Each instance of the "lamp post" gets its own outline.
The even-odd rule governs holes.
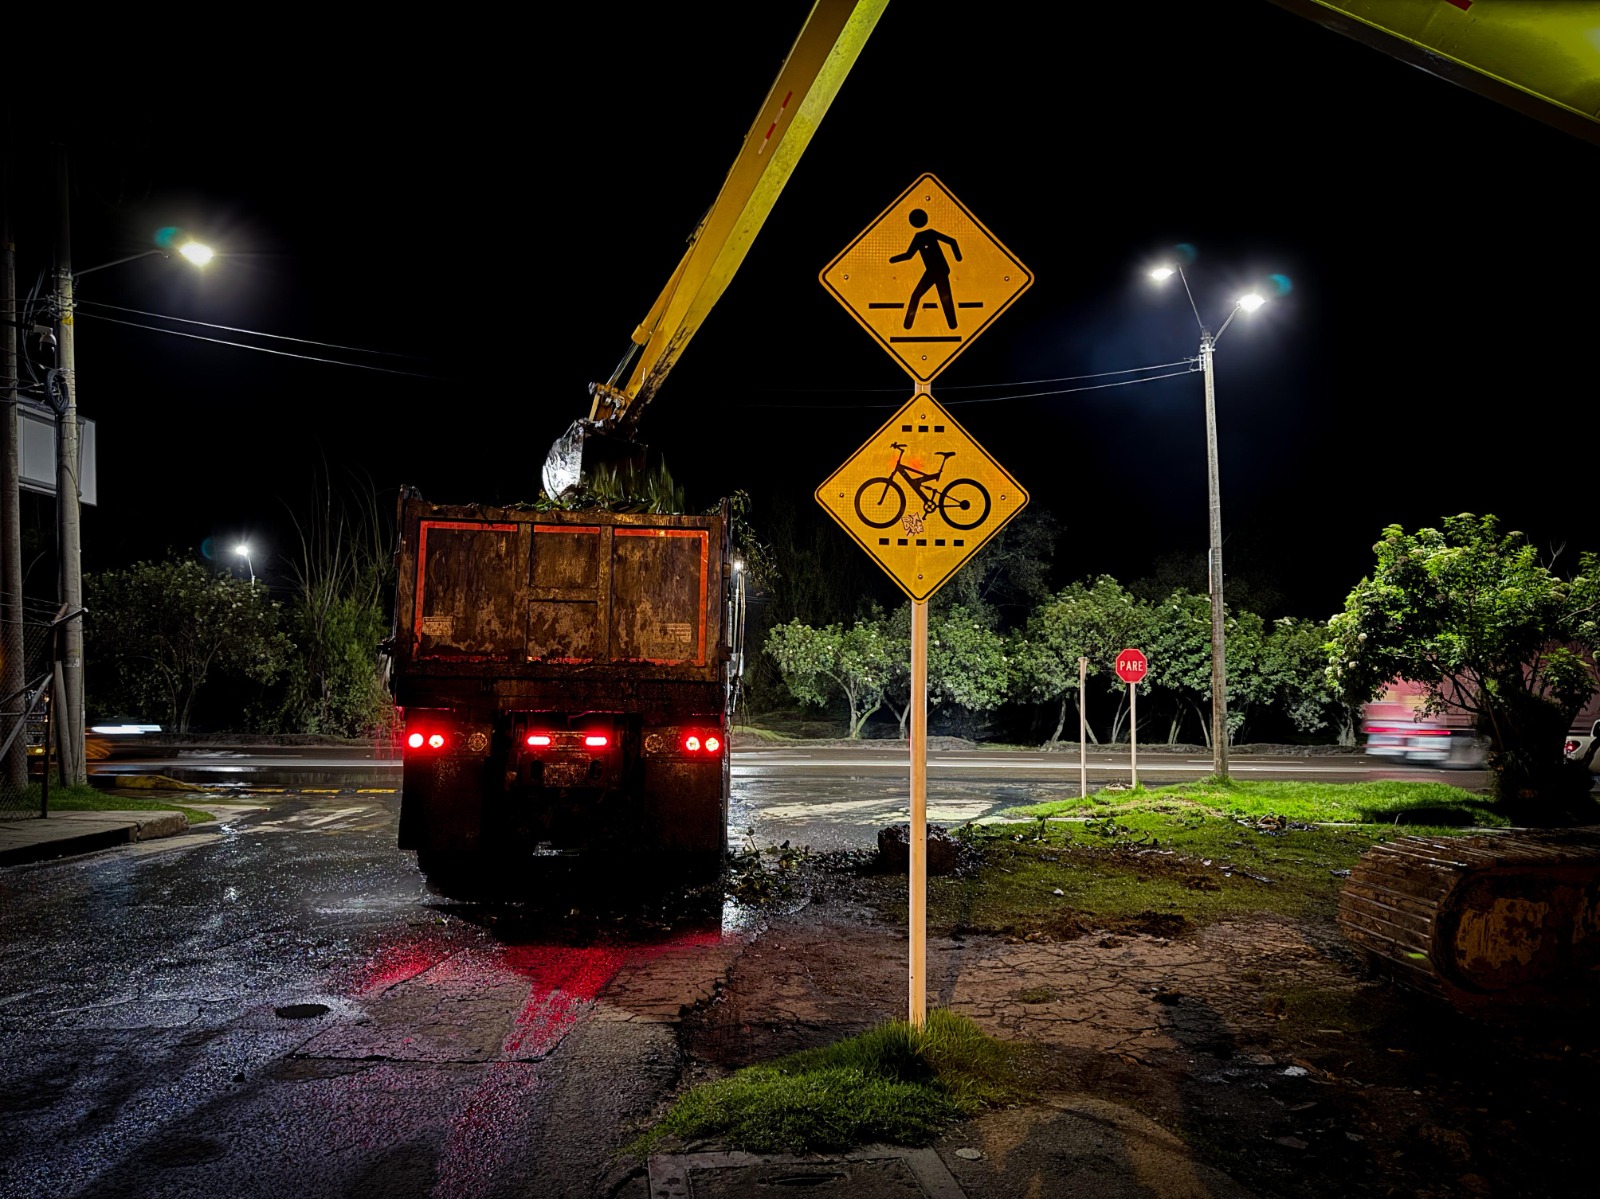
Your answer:
[[[249,573],[249,578],[252,588],[255,582],[255,577],[253,571],[253,563],[251,557],[251,546],[247,543],[240,543],[235,548],[235,553],[245,559]]]
[[[1225,780],[1229,776],[1222,544],[1213,362],[1214,347],[1239,311],[1253,312],[1266,301],[1259,293],[1249,293],[1239,298],[1214,336],[1200,316],[1181,266],[1161,266],[1150,272],[1152,278],[1161,283],[1176,273],[1182,282],[1200,330],[1199,360],[1204,382],[1208,483],[1208,524],[1209,528],[1208,587],[1211,613],[1212,675],[1211,733],[1214,777]]]
[[[167,249],[150,250],[74,272],[70,252],[68,155],[65,145],[57,145],[55,178],[57,227],[55,243],[54,300],[57,323],[57,368],[49,373],[49,399],[57,415],[57,492],[59,592],[63,612],[69,613],[62,634],[54,690],[60,733],[58,738],[60,779],[64,785],[84,785],[87,781],[84,741],[84,716],[80,496],[79,479],[79,428],[75,372],[74,316],[74,282],[83,275],[146,257],[170,255]],[[213,252],[198,243],[187,243],[177,252],[199,266],[210,260]]]

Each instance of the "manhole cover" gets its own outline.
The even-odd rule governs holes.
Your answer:
[[[274,1009],[277,1016],[286,1019],[310,1019],[326,1014],[330,1009],[326,1005],[315,1003],[304,1003],[281,1006]]]

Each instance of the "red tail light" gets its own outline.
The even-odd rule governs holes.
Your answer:
[[[407,742],[408,747],[415,749],[423,746],[425,739],[423,734],[419,732],[414,732],[408,735]]]
[[[533,733],[526,736],[526,744],[531,747],[546,747],[552,745],[552,738],[550,734],[537,733]]]
[[[1565,743],[1565,753],[1569,755],[1575,753],[1579,747],[1579,742],[1575,739],[1568,739]]]
[[[433,733],[427,737],[427,744],[430,748],[439,749],[443,747],[445,743],[445,739],[443,735],[439,733]]]
[[[709,733],[689,733],[684,736],[682,744],[683,749],[691,753],[703,753],[714,754],[720,752],[722,745],[719,736]]]
[[[719,751],[721,746],[720,740],[714,736],[709,736],[705,739],[704,746],[707,753],[715,753]]]
[[[609,738],[604,735],[591,734],[585,736],[584,741],[585,746],[591,748],[599,748],[607,746],[609,742]]]
[[[690,751],[699,751],[701,747],[701,743],[699,737],[695,735],[689,735],[684,742],[684,748]]]

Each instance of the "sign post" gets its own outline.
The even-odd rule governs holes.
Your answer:
[[[1138,788],[1137,763],[1137,720],[1136,707],[1137,685],[1144,679],[1148,666],[1147,658],[1141,650],[1129,647],[1118,654],[1115,664],[1115,670],[1119,678],[1128,685],[1130,708],[1130,767],[1132,787]]]
[[[934,400],[929,382],[1032,283],[1032,276],[932,174],[921,176],[820,273],[821,283],[916,381],[913,397],[815,491],[816,500],[912,600],[909,856],[909,1021],[920,1028],[926,1021],[926,923],[927,845],[926,790],[928,598],[1028,503],[1028,493]]]
[[[1080,676],[1080,686],[1078,704],[1080,716],[1080,798],[1085,798],[1087,794],[1086,751],[1086,679],[1088,659],[1081,655],[1078,660]]]

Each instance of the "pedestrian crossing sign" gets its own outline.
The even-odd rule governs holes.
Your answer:
[[[923,174],[821,271],[820,281],[868,332],[920,383],[931,381],[1032,284],[1033,275],[933,174]]]

